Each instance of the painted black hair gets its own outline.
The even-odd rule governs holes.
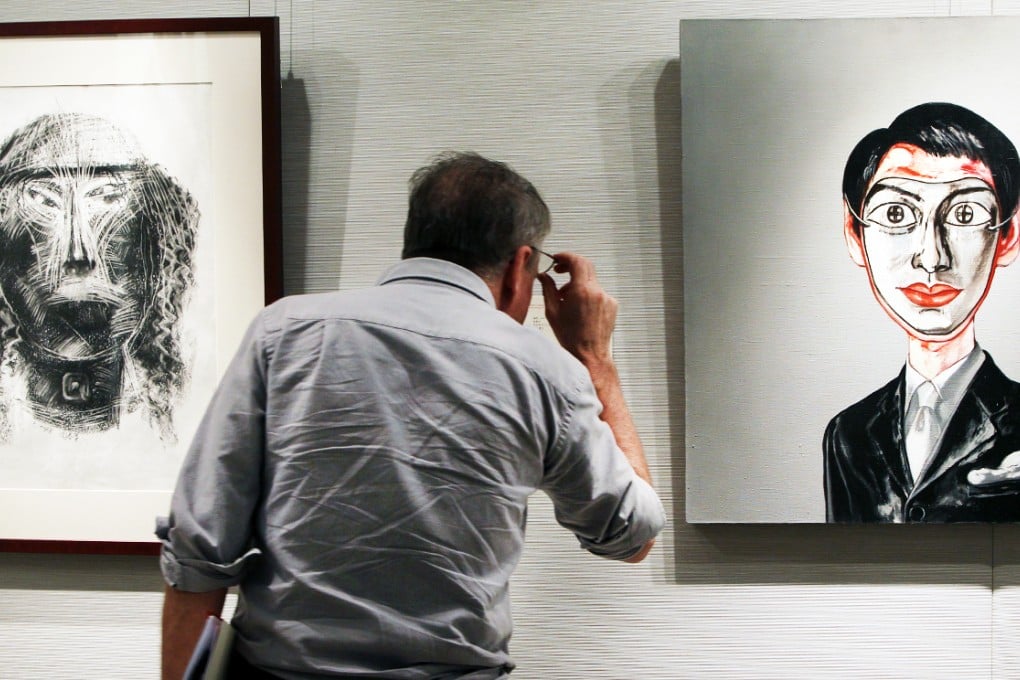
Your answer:
[[[898,115],[888,127],[872,131],[859,142],[850,153],[845,166],[842,186],[844,195],[853,210],[859,215],[867,189],[875,174],[882,158],[895,144],[911,144],[932,155],[944,157],[959,156],[983,162],[991,171],[997,200],[1003,213],[997,218],[1001,220],[1017,211],[1020,171],[1020,158],[1014,145],[1001,131],[985,119],[967,108],[951,103],[926,103],[911,108]]]

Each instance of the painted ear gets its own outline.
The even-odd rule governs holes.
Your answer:
[[[999,267],[1004,267],[1010,265],[1017,257],[1019,251],[1020,253],[1020,215],[1015,214],[1011,219],[1007,228],[1001,235],[998,242],[995,264]]]
[[[843,208],[844,224],[844,236],[850,257],[855,264],[861,267],[866,267],[866,257],[860,230],[855,223],[856,221],[844,200]]]

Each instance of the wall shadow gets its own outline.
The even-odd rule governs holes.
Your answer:
[[[993,528],[994,564],[993,584],[995,588],[1007,588],[1020,586],[1020,525],[1000,525]]]
[[[310,196],[310,175],[312,120],[305,81],[288,72],[281,82],[281,137],[283,253],[284,265],[284,295],[294,294],[302,291],[302,277],[307,265],[308,239],[308,220]]]
[[[282,130],[284,280],[286,294],[332,291],[336,290],[340,276],[348,207],[357,97],[359,82],[356,66],[337,51],[328,49],[311,49],[294,52],[292,63],[298,65],[297,75],[290,71],[282,81]]]
[[[65,555],[22,553],[0,553],[0,572],[3,576],[3,590],[41,590],[141,592],[162,591],[165,585],[159,569],[159,558],[154,556]]]

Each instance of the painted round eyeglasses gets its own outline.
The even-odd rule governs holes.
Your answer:
[[[853,217],[865,227],[874,227],[891,235],[909,234],[917,227],[933,221],[936,226],[959,232],[986,230],[995,231],[1008,225],[1015,215],[1011,214],[1004,220],[998,222],[995,215],[1000,214],[995,194],[987,184],[973,178],[944,183],[938,182],[926,182],[903,178],[894,178],[877,182],[866,198],[859,215],[844,194],[844,200]]]

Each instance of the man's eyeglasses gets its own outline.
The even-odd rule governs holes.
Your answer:
[[[548,272],[556,265],[556,260],[552,255],[532,246],[533,251],[537,254],[538,258],[537,267],[537,274],[543,274]]]

